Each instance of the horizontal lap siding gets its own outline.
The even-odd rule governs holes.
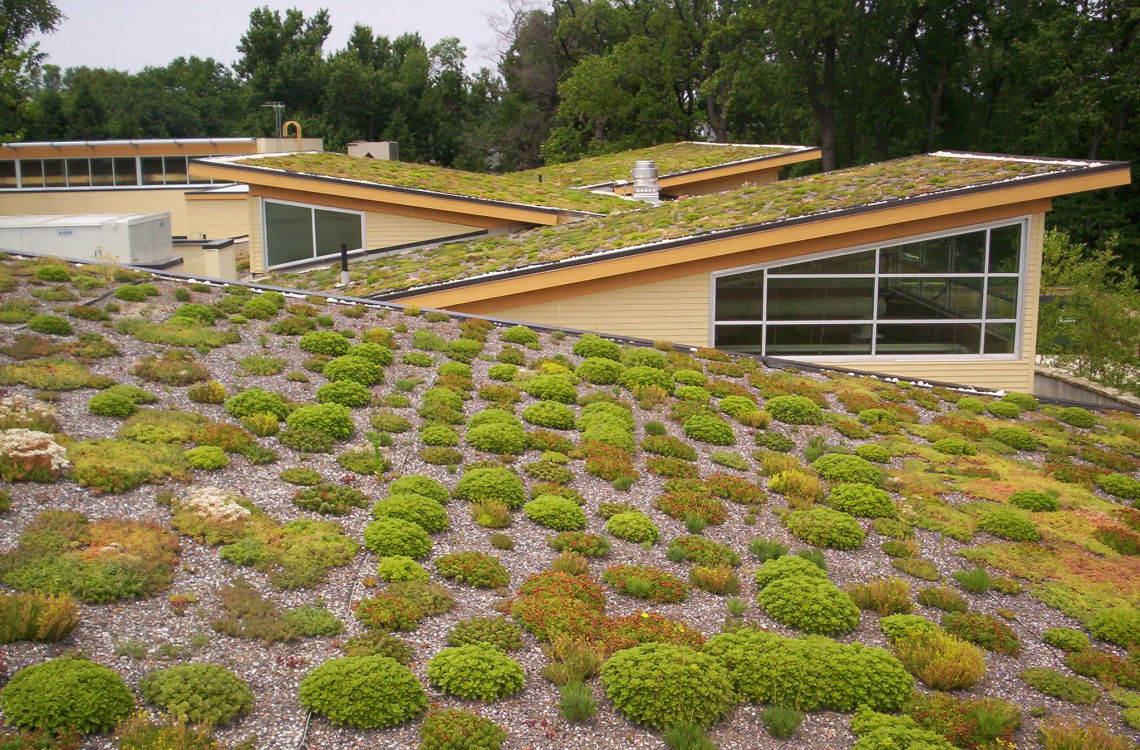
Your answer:
[[[710,297],[708,274],[697,274],[668,280],[496,311],[494,317],[558,326],[699,346],[707,345]]]
[[[184,190],[144,190],[116,189],[112,190],[74,190],[43,192],[8,192],[0,195],[0,215],[11,216],[23,215],[114,214],[140,214],[169,212],[171,216],[171,231],[173,235],[188,236],[191,231]]]
[[[197,239],[204,236],[208,239],[221,239],[244,236],[250,234],[250,217],[247,201],[244,197],[240,199],[227,199],[193,200],[187,201],[190,229],[188,236]]]
[[[248,213],[249,231],[249,250],[250,272],[256,274],[265,273],[262,242],[261,204],[259,198],[251,197],[246,200]]]
[[[477,231],[479,227],[469,226],[373,212],[365,212],[365,246],[368,250],[419,242],[425,242],[445,237]]]

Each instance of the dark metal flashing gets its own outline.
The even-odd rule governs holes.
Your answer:
[[[604,214],[578,209],[551,207],[481,198],[420,188],[411,188],[380,183],[299,172],[294,172],[268,167],[259,167],[229,162],[222,164],[208,162],[204,159],[192,159],[189,163],[200,163],[206,166],[220,166],[262,174],[279,174],[296,178],[336,184],[344,184],[408,194],[434,197],[466,203],[506,208],[523,209],[542,213],[558,215],[566,214],[588,217],[604,216]],[[257,155],[245,155],[245,159]]]
[[[158,271],[142,266],[119,265],[123,268],[150,273],[155,277],[181,283],[203,283],[219,287],[234,286],[247,288],[258,292],[273,291],[299,298],[310,297],[322,297],[328,302],[404,311],[407,306],[373,299],[326,293],[311,293],[307,291],[248,282],[223,280],[171,271]],[[942,387],[965,393],[995,394],[996,390],[920,378],[907,378],[869,371],[733,352],[724,352],[739,359],[752,359],[772,369],[825,372],[874,378],[890,382],[907,382],[916,387]],[[622,344],[646,348],[656,348],[657,342],[647,339],[538,323],[486,316],[433,308],[419,308],[421,312],[442,312],[452,318],[484,320],[503,328],[522,325],[539,332],[560,333],[579,336],[590,334]],[[1039,402],[1063,406],[1079,406],[1095,411],[1122,411],[1140,415],[1140,407],[1121,406],[1108,409],[1101,405],[1048,397],[1037,397]],[[691,353],[703,348],[690,345],[669,343],[673,350]],[[29,257],[52,257],[29,252],[7,251],[9,255]],[[65,261],[75,265],[107,265],[94,262],[69,259]]]
[[[887,199],[873,203],[797,217],[777,219],[720,230],[713,230],[639,247],[586,255],[575,258],[516,268],[472,278],[430,284],[374,294],[373,299],[386,300],[471,286],[506,279],[644,254],[717,240],[897,208],[904,205],[917,205],[949,198],[995,191],[1010,187],[1009,180],[981,185],[973,185],[912,197]],[[1055,172],[1016,179],[1015,186],[1035,184],[1084,175],[1115,171],[1129,166],[1129,162],[1099,162],[1096,166]]]

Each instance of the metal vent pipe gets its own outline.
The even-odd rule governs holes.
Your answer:
[[[651,160],[640,160],[635,162],[631,174],[633,185],[632,198],[655,205],[660,205],[660,189],[657,181],[658,171],[655,161]]]

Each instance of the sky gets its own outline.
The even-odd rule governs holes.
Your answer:
[[[459,37],[467,51],[467,68],[473,72],[484,66],[494,69],[500,37],[493,29],[490,16],[506,17],[509,0],[325,0],[318,2],[295,0],[281,4],[268,0],[54,0],[66,18],[54,33],[36,38],[49,57],[46,62],[65,68],[80,66],[111,68],[136,72],[147,66],[162,66],[179,56],[211,57],[230,65],[237,57],[236,46],[248,26],[250,10],[265,5],[282,12],[289,8],[300,8],[307,18],[323,7],[329,10],[332,31],[324,47],[326,54],[344,46],[356,22],[371,26],[374,33],[393,38],[405,32],[419,32],[429,48],[442,37]]]

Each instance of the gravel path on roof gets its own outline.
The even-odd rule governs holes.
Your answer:
[[[209,661],[227,666],[249,682],[257,698],[254,711],[217,732],[227,744],[253,737],[261,748],[415,748],[420,720],[393,729],[364,731],[335,726],[320,716],[309,717],[296,699],[299,681],[323,661],[343,655],[339,644],[367,629],[352,616],[351,606],[369,593],[378,557],[362,548],[350,566],[332,569],[325,583],[311,590],[278,591],[262,573],[221,561],[216,550],[182,536],[181,560],[168,594],[192,594],[198,600],[179,615],[164,594],[146,600],[82,606],[81,625],[71,637],[58,644],[12,643],[0,651],[4,678],[20,668],[72,650],[116,669],[134,690],[150,671],[188,661]],[[424,565],[458,602],[447,614],[425,619],[416,631],[400,635],[416,649],[411,666],[435,706],[471,709],[508,729],[507,750],[663,748],[659,733],[638,727],[621,717],[593,680],[599,713],[585,724],[569,724],[558,712],[559,692],[540,674],[547,661],[537,640],[525,633],[523,649],[513,654],[526,671],[525,687],[516,696],[486,705],[441,695],[426,679],[426,662],[444,646],[447,633],[464,617],[494,615],[524,578],[545,569],[555,554],[546,542],[551,533],[517,512],[508,533],[517,544],[511,552],[494,549],[489,538],[498,531],[474,525],[465,504],[454,499],[448,506],[451,530],[434,536],[433,556],[477,549],[499,558],[512,577],[509,589],[488,591],[441,579],[429,562]],[[1107,699],[1083,709],[1040,695],[1016,677],[1019,670],[1036,665],[1065,670],[1062,652],[1039,641],[1046,627],[1081,625],[1028,595],[965,594],[973,610],[989,614],[1008,609],[1018,614],[1011,626],[1026,647],[1017,659],[986,653],[990,668],[982,681],[959,696],[991,696],[1123,730],[1118,711]],[[218,610],[217,589],[242,577],[282,608],[323,601],[346,625],[344,634],[273,645],[220,635],[209,627]],[[194,485],[213,485],[242,494],[278,521],[321,517],[290,502],[296,488],[277,479],[282,468],[311,467],[330,481],[350,484],[376,499],[384,497],[386,481],[352,474],[337,465],[334,454],[299,455],[271,437],[260,441],[280,453],[280,462],[256,467],[237,455],[226,470],[195,473]],[[11,484],[12,511],[0,515],[0,549],[11,550],[20,531],[43,509],[74,509],[94,518],[122,517],[168,523],[172,511],[154,501],[162,491],[184,492],[185,485],[146,486],[118,495],[99,495],[68,480],[53,485]],[[599,503],[627,501],[651,516],[660,529],[662,542],[650,548],[615,539],[609,556],[589,563],[594,576],[613,564],[651,564],[686,579],[689,565],[666,559],[666,542],[687,533],[683,524],[652,507],[665,480],[643,470],[645,455],[637,455],[643,478],[626,493],[586,473],[580,460],[570,462],[577,477],[571,485],[585,497],[589,532],[604,533]],[[298,349],[296,337],[272,336],[259,343],[263,324],[253,321],[242,333],[242,341],[197,356],[231,393],[253,384],[305,402],[324,378],[310,372],[310,383],[294,382],[283,375],[244,377],[237,359],[262,353],[288,359],[287,373],[301,371],[309,354]],[[854,745],[847,713],[811,712],[792,742],[770,739],[760,719],[761,707],[744,704],[710,730],[709,737],[724,750],[798,747],[807,750],[839,750]],[[731,545],[742,556],[740,598],[749,605],[742,621],[787,635],[797,632],[766,617],[755,604],[754,559],[747,554],[749,540],[762,536],[802,549],[772,510],[786,504],[781,496],[769,493],[753,524],[745,522],[749,507],[730,503],[727,522],[706,528],[705,537]],[[159,392],[159,407],[193,411],[220,422],[233,422],[222,405],[191,403],[184,388],[157,386],[130,375],[131,366],[155,348],[92,322],[76,321],[77,330],[113,336],[124,354],[90,364],[93,372]],[[412,395],[425,391],[435,371],[399,364],[416,328],[429,327],[449,340],[459,334],[458,322],[435,323],[396,312],[350,319],[330,305],[321,312],[333,316],[335,329],[362,331],[377,325],[399,328],[397,358],[376,394],[391,394],[400,378],[425,378]],[[614,616],[650,611],[687,623],[709,637],[721,631],[727,616],[724,598],[695,589],[684,604],[651,604],[608,589],[607,613]],[[898,574],[880,548],[885,539],[864,522],[869,535],[863,548],[849,552],[827,550],[828,575],[839,585]],[[459,475],[419,459],[417,429],[422,421],[414,407],[393,409],[414,424],[384,451],[399,474],[424,473],[453,488]],[[57,406],[63,431],[77,440],[112,435],[121,421],[86,413],[90,389],[59,394]],[[919,529],[915,535],[923,554],[944,576],[969,565],[955,553],[959,544]],[[886,647],[875,613],[864,612],[857,630],[836,640]],[[155,320],[176,307],[168,286],[157,302],[122,306],[124,316],[145,311]],[[794,437],[800,454],[815,434],[853,446],[826,427],[776,427]],[[665,422],[671,436],[685,437],[664,412],[634,408],[638,444],[645,436],[646,421]],[[713,447],[696,443],[701,476],[722,472],[762,481],[756,473],[731,470],[710,461]],[[571,355],[572,339],[543,334],[540,348],[527,356]],[[358,542],[371,518],[368,507],[336,518]],[[734,422],[738,453],[750,454],[754,431]],[[1039,721],[1027,714],[1017,742],[1030,744]],[[472,364],[476,384],[483,384],[492,362],[477,358]],[[368,408],[353,410],[359,435],[370,429]],[[113,748],[108,736],[88,738],[84,748]],[[464,405],[468,418],[490,404],[475,397]],[[465,463],[489,459],[462,442]],[[221,292],[194,293],[194,302],[217,301]],[[501,346],[493,332],[483,354],[493,356]],[[915,612],[937,620],[941,612],[918,605]],[[34,394],[24,386],[11,386],[4,394]],[[525,395],[516,413],[536,399]],[[915,589],[929,584],[905,576]],[[921,421],[928,423],[934,414],[924,410]],[[9,339],[16,329],[8,325],[3,335]],[[580,395],[596,389],[583,383]],[[745,378],[724,378],[746,386]]]

